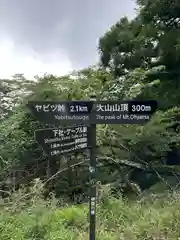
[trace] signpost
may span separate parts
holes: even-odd
[[[153,100],[147,101],[106,101],[75,101],[53,102],[29,102],[28,107],[39,121],[47,124],[62,125],[79,125],[74,127],[70,127],[46,129],[35,130],[35,138],[49,157],[67,154],[72,152],[81,151],[84,149],[89,148],[90,156],[90,163],[89,167],[90,179],[89,207],[90,221],[89,240],[95,240],[96,212],[96,152],[95,154],[96,146],[96,124],[141,124],[149,121],[151,117],[157,108],[157,102]]]
[[[151,115],[156,111],[157,107],[157,102],[153,100],[147,101],[128,101],[124,102],[120,101],[96,101],[98,102],[88,101],[52,102],[29,102],[28,105],[29,108],[38,120],[47,124],[69,125],[74,124],[83,124],[87,125],[92,124],[139,124],[144,123],[150,120]]]
[[[67,154],[73,152],[81,151],[84,149],[88,148],[88,144],[89,127],[85,126],[75,126],[77,127],[56,128],[44,129],[36,130],[35,133],[35,138],[38,143],[43,149],[46,154],[50,157]]]

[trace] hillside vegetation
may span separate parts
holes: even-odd
[[[178,0],[151,0],[147,1],[137,0],[138,6],[137,15],[133,20],[123,17],[104,34],[99,40],[99,50],[100,60],[98,65],[94,66],[62,76],[45,75],[35,81],[31,81],[24,78],[23,74],[17,74],[10,80],[4,79],[0,81],[1,120],[0,125],[0,178],[2,203],[0,239],[88,239],[87,230],[88,220],[87,216],[88,176],[88,157],[86,153],[72,154],[70,161],[72,165],[76,163],[76,167],[70,167],[65,155],[51,160],[45,155],[35,141],[33,132],[38,129],[53,126],[39,123],[28,110],[26,105],[29,100],[53,101],[70,100],[89,100],[93,95],[98,100],[142,100],[153,99],[158,101],[158,110],[146,125],[97,125],[97,176],[102,185],[110,184],[113,195],[105,203],[101,200],[98,209],[98,233],[99,239],[176,239],[180,238],[179,227],[179,201],[178,194],[180,166],[180,44],[180,4]],[[163,199],[157,200],[148,195],[144,202],[125,200],[130,197],[131,193],[135,192],[139,199],[150,188],[161,183],[165,185],[172,196],[165,194]],[[44,184],[44,193],[38,201],[33,202],[31,198],[24,198],[29,190],[31,182],[38,177]],[[69,208],[61,209],[56,205],[48,205],[47,199],[52,191],[57,199],[63,199],[68,204]],[[19,207],[19,212],[14,212],[20,202],[23,205]],[[26,192],[18,193],[22,188],[26,188]],[[12,193],[18,195],[13,197],[8,198]],[[33,236],[37,231],[41,236]],[[76,206],[70,206],[77,203],[83,204]],[[24,210],[23,204],[30,204],[26,207]]]
[[[117,199],[107,196],[97,206],[97,240],[161,240],[175,240],[179,239],[180,233],[180,204],[179,195],[166,192],[160,197],[152,193],[142,197],[138,200],[134,201],[130,200]],[[9,202],[9,206],[0,213],[1,220],[0,225],[0,238],[6,240],[33,239],[40,240],[53,240],[58,239],[69,240],[73,240],[77,239],[82,240],[88,240],[88,207],[86,203],[78,206],[74,205],[70,205],[68,206],[62,201],[57,202],[53,197],[49,200],[44,201],[38,193],[27,201],[22,199],[19,201],[21,194],[19,194],[13,197],[13,203]]]

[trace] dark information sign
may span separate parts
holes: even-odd
[[[128,101],[124,102],[120,101],[99,101],[95,102],[91,101],[77,101],[55,102],[29,102],[28,107],[39,121],[49,124],[64,124],[68,125],[73,124],[140,124],[149,121],[152,115],[157,109],[157,102],[153,100],[146,101]]]
[[[82,151],[80,150],[88,148],[88,143],[89,127],[85,126],[77,126],[75,127],[57,128],[36,130],[35,133],[35,138],[38,143],[43,149],[46,154],[51,157],[55,156],[62,155],[73,152]]]

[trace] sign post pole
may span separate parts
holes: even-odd
[[[154,114],[158,106],[157,101],[153,100],[141,101],[96,101],[96,97],[93,95],[91,101],[75,101],[53,102],[29,102],[28,107],[39,121],[47,124],[60,125],[58,124],[67,125],[80,125],[78,126],[70,127],[59,129],[47,129],[37,130],[35,133],[36,142],[37,141],[50,158],[54,157],[72,152],[83,151],[81,150],[89,148],[90,153],[89,180],[89,217],[90,223],[89,240],[95,240],[96,216],[96,124],[140,124],[148,122],[153,114]],[[91,127],[87,128],[88,124]]]
[[[90,217],[89,215],[90,221],[89,236],[89,240],[95,240],[96,230],[95,232],[96,226],[96,125],[94,124],[92,125],[90,125],[89,140],[90,150],[90,159],[89,174],[90,178],[89,180],[90,184],[89,205],[89,211]]]

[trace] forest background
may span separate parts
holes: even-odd
[[[43,154],[41,149],[35,141],[34,136],[34,131],[48,126],[38,122],[27,109],[26,105],[29,100],[53,101],[70,100],[89,100],[92,94],[96,96],[96,100],[144,100],[153,99],[158,101],[158,109],[149,122],[144,125],[97,125],[97,154],[98,180],[104,185],[110,184],[114,190],[124,196],[129,192],[142,193],[158,182],[164,183],[169,190],[177,190],[179,185],[180,141],[180,69],[180,2],[176,0],[151,0],[147,1],[137,0],[138,7],[136,16],[133,20],[123,17],[106,32],[99,40],[99,64],[82,70],[72,72],[64,76],[45,75],[41,78],[37,76],[35,81],[24,78],[23,74],[17,74],[11,79],[0,79],[0,114],[1,118],[0,127],[0,175],[2,196],[7,198],[7,195],[16,194],[18,189],[25,185],[29,185],[33,180],[39,178],[45,186],[45,197],[53,191],[58,199],[63,197],[69,203],[70,199],[76,202],[80,200],[73,198],[71,194],[87,196],[88,182],[88,157],[83,154],[72,155],[72,163],[78,166],[69,168],[65,156],[59,157],[51,161]],[[49,178],[61,170],[61,173],[47,182]],[[81,160],[85,161],[78,165]],[[135,182],[136,188],[132,187]]]

